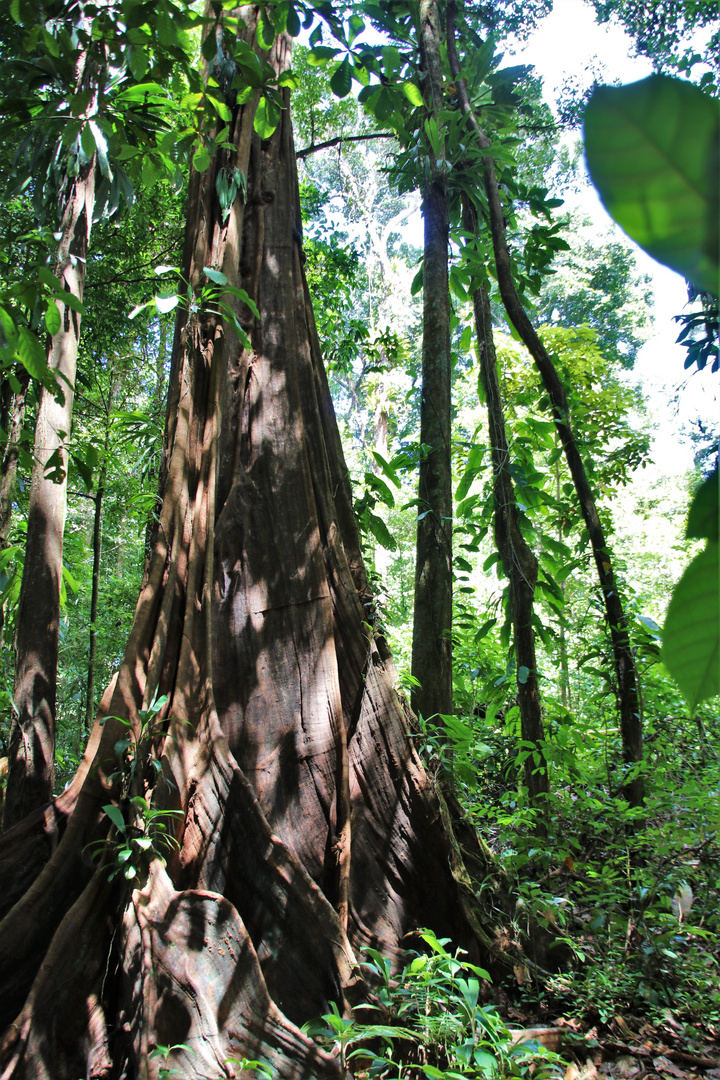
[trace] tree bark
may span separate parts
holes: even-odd
[[[524,310],[514,283],[501,200],[492,157],[483,157],[484,183],[488,201],[490,225],[499,289],[509,319],[532,356],[547,394],[592,548],[605,609],[613,653],[625,773],[631,773],[642,760],[642,718],[637,673],[629,637],[627,620],[618,591],[610,552],[593,493],[571,424],[570,412],[562,383],[552,360]],[[480,127],[468,98],[465,82],[461,75],[455,39],[455,2],[448,8],[448,55],[461,108],[482,149],[487,149],[491,143]],[[644,796],[642,776],[636,775],[628,780],[624,774],[620,787],[631,806],[642,806]]]
[[[6,440],[4,445],[0,470],[0,548],[6,547],[8,543],[15,483],[26,400],[30,379],[28,372],[23,366],[18,365],[15,374],[19,388],[12,392],[3,420],[3,426],[6,430]]]
[[[541,697],[538,677],[533,624],[533,611],[538,562],[521,531],[513,483],[509,468],[510,459],[492,329],[490,303],[487,289],[484,284],[472,293],[481,376],[487,404],[495,506],[494,515],[495,541],[509,585],[509,610],[512,624],[517,670],[516,678],[523,750],[529,752],[524,765],[525,780],[531,805],[542,813],[546,812],[546,796],[549,791],[548,769],[545,755]],[[477,217],[468,200],[463,199],[463,223],[469,235],[477,235]]]
[[[110,364],[108,396],[105,405],[105,429],[104,442],[98,482],[93,500],[94,504],[93,527],[93,556],[88,663],[88,669],[86,689],[85,736],[89,734],[95,715],[95,694],[97,643],[97,624],[100,572],[102,549],[103,501],[107,477],[113,404],[116,390],[114,357]],[[160,343],[165,343],[163,334]]]
[[[102,550],[102,507],[107,471],[106,458],[101,469],[100,479],[93,499],[94,505],[93,528],[93,557],[88,661],[86,696],[85,728],[88,735],[95,716],[95,692],[97,641],[97,626],[100,566]]]
[[[562,707],[568,709],[572,709],[572,698],[569,673],[569,663],[565,620],[564,615],[560,622],[559,639],[559,655],[560,663],[559,684]],[[559,507],[561,503],[560,469],[558,460],[554,466],[556,486],[556,500]],[[562,520],[558,520],[557,542],[563,542]],[[562,594],[564,601],[566,596],[566,584],[563,580],[560,584]]]
[[[423,182],[423,205],[424,235],[422,382],[420,418],[421,456],[420,460],[412,660],[412,674],[417,683],[412,694],[413,710],[425,717],[452,713],[452,491],[450,413],[451,385],[450,316],[448,276],[449,229],[446,166],[429,150],[431,164]],[[437,122],[442,108],[442,71],[440,55],[439,10],[437,0],[422,0],[420,7],[420,45],[424,83],[423,90],[429,117]]]
[[[238,301],[237,312],[252,341],[247,350],[211,310],[179,311],[173,351],[159,521],[122,666],[103,701],[81,768],[65,794],[2,838],[0,860],[10,896],[0,931],[0,1061],[4,1080],[157,1075],[155,1043],[172,1046],[167,1066],[181,1079],[227,1076],[229,1057],[262,1059],[284,1080],[341,1077],[338,1061],[316,1048],[297,1026],[335,1000],[343,1008],[363,992],[355,957],[368,943],[396,958],[404,934],[417,925],[432,925],[496,971],[507,970],[507,947],[486,929],[457,845],[447,831],[447,817],[408,739],[403,707],[392,688],[392,667],[381,637],[368,636],[364,604],[368,596],[347,477],[303,271],[296,169],[287,101],[276,133],[262,143],[253,130],[254,102],[235,107],[228,136],[237,151],[220,151],[205,173],[191,173],[183,275],[197,289],[205,266],[221,269],[232,285],[247,290],[261,317]],[[152,807],[178,810],[177,851],[137,856],[137,888],[125,890],[90,860],[88,845],[106,835],[104,862],[117,869],[117,837],[102,809],[113,798],[131,830],[145,827],[129,796],[143,796]],[[239,196],[226,223],[216,195],[217,170],[227,165],[247,175],[247,206]],[[128,731],[115,717],[131,720],[142,751],[133,776],[116,742]],[[142,735],[142,713],[160,694],[168,699],[155,720],[163,731]],[[277,72],[289,65],[289,42],[280,37],[269,56]],[[250,42],[259,9],[241,8]],[[59,842],[53,851],[46,838],[52,827]]]
[[[71,425],[80,323],[80,315],[58,299],[62,327],[50,341],[47,359],[48,369],[57,380],[60,393],[54,393],[43,387],[35,430],[34,463],[30,493],[26,550],[17,620],[15,686],[16,713],[12,721],[9,744],[9,769],[3,825],[8,829],[51,798],[54,772],[56,681],[68,457],[67,448]],[[81,301],[94,200],[94,157],[73,179],[66,178],[60,206],[60,239],[55,273],[66,291]],[[59,482],[46,476],[48,462],[60,477]]]
[[[0,469],[0,552],[8,547],[15,485],[27,394],[30,378],[26,369],[18,364],[15,375],[20,388],[12,392],[6,409],[4,409],[3,426],[6,430],[6,437]],[[0,648],[3,644],[5,608],[3,604],[0,608]]]

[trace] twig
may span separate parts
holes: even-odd
[[[311,145],[295,153],[298,160],[306,157],[317,151],[349,142],[367,141],[380,138],[395,138],[394,132],[378,132],[365,135],[360,135],[337,137],[321,143]]]

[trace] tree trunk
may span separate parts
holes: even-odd
[[[572,697],[570,685],[568,652],[565,619],[564,614],[560,621],[559,636],[559,655],[560,663],[559,684],[562,708],[572,709]],[[559,507],[561,503],[560,469],[558,460],[554,466],[556,486],[556,500]],[[559,519],[557,538],[558,542],[563,543],[562,521]],[[566,584],[563,580],[559,583],[564,601],[566,594]]]
[[[159,420],[166,405],[166,366],[168,347],[168,336],[164,318],[158,317],[158,351],[156,359],[156,380],[152,397],[151,415]],[[145,528],[145,558],[150,558],[157,516],[160,508],[159,499],[149,512]],[[157,479],[154,467],[148,473],[149,479]],[[117,555],[120,557],[120,548]]]
[[[6,431],[6,439],[0,469],[0,552],[8,547],[15,484],[27,395],[30,379],[28,372],[23,366],[18,365],[15,375],[19,389],[12,392],[3,419],[3,426]],[[3,643],[4,631],[4,604],[0,608],[0,647]]]
[[[624,764],[628,773],[642,761],[642,722],[638,680],[625,614],[613,570],[611,556],[590,483],[576,442],[564,389],[551,358],[531,323],[519,298],[514,282],[501,200],[492,157],[484,157],[483,161],[485,189],[488,201],[490,225],[499,289],[509,319],[534,360],[547,394],[591,544],[602,593],[613,652]],[[465,81],[461,76],[455,40],[454,13],[456,4],[451,3],[448,16],[448,55],[461,107],[482,149],[488,149],[490,141],[479,126],[468,98]],[[631,779],[623,777],[622,790],[631,806],[641,806],[644,800],[642,776],[636,775]]]
[[[505,970],[503,946],[481,926],[473,889],[437,798],[408,738],[403,707],[392,689],[392,668],[382,639],[368,636],[363,605],[368,596],[343,457],[303,273],[298,192],[288,102],[274,135],[262,142],[253,130],[254,103],[236,106],[228,135],[237,152],[221,151],[205,173],[191,175],[183,277],[197,288],[205,266],[221,269],[233,286],[246,289],[261,317],[239,302],[238,315],[252,340],[249,350],[209,311],[179,311],[172,359],[160,517],[122,666],[103,700],[83,762],[71,786],[46,812],[33,815],[2,838],[0,861],[7,884],[0,934],[0,1064],[5,1080],[158,1076],[155,1043],[172,1046],[168,1065],[181,1080],[234,1075],[224,1063],[230,1056],[262,1059],[286,1080],[341,1077],[338,1062],[313,1045],[297,1026],[335,1000],[343,1008],[362,992],[355,957],[368,943],[396,958],[404,934],[417,925],[431,925],[498,970]],[[114,798],[134,836],[149,836],[151,849],[133,853],[134,882],[108,881],[107,869],[118,869],[119,833],[102,810]],[[130,795],[179,813],[174,829],[179,847],[157,858],[162,842]],[[247,205],[238,198],[225,225],[216,194],[217,170],[235,166],[247,176]],[[115,717],[131,720],[138,741],[134,759],[116,745],[128,731]],[[269,56],[277,71],[289,66],[289,42],[279,37]],[[104,868],[92,865],[88,845],[105,836]],[[153,730],[142,730],[143,714],[167,694]],[[251,39],[258,8],[242,8]]]
[[[85,731],[89,733],[95,714],[95,705],[94,700],[95,690],[97,640],[97,622],[100,567],[102,548],[102,507],[107,471],[106,458],[102,466],[100,478],[94,498],[93,539],[93,556],[90,623],[88,665],[86,694]]]
[[[3,426],[6,431],[6,437],[0,470],[0,549],[7,546],[9,538],[15,482],[27,393],[30,379],[28,371],[19,364],[14,374],[19,388],[12,392],[3,420]]]
[[[512,625],[517,669],[517,689],[523,749],[529,755],[525,758],[524,773],[531,805],[544,814],[549,787],[547,763],[545,756],[541,698],[537,669],[533,623],[533,608],[538,569],[537,559],[522,534],[509,466],[510,460],[492,329],[490,303],[487,289],[484,284],[473,292],[473,301],[481,376],[487,404],[495,506],[494,515],[494,538],[509,584],[509,608]],[[470,235],[477,234],[477,216],[467,200],[463,199],[463,226]]]
[[[85,736],[89,734],[95,715],[95,700],[97,637],[97,623],[100,569],[102,552],[102,518],[103,500],[107,478],[113,403],[116,390],[114,359],[111,358],[109,386],[105,412],[105,434],[99,478],[93,500],[94,504],[93,529],[93,558],[87,683],[86,687]]]
[[[58,300],[62,326],[50,341],[47,362],[49,371],[58,379],[59,395],[43,387],[35,430],[34,463],[30,493],[26,550],[17,620],[15,688],[15,709],[9,743],[9,767],[4,819],[6,829],[51,799],[54,773],[55,719],[59,622],[67,477],[67,448],[71,424],[80,322],[79,314]],[[55,271],[65,290],[81,301],[94,200],[94,157],[73,179],[66,179],[61,208],[61,235]],[[45,475],[48,469],[56,474],[54,480]]]
[[[412,657],[412,674],[419,684],[412,692],[413,710],[427,718],[452,712],[452,494],[450,414],[451,384],[450,313],[448,277],[448,253],[449,231],[446,166],[429,150],[431,164],[423,182],[423,207],[424,233],[422,383],[420,422],[421,457],[420,461]],[[423,90],[429,116],[436,124],[442,107],[442,70],[440,56],[439,15],[437,0],[422,0],[420,7],[420,41],[424,81]]]

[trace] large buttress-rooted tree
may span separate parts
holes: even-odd
[[[365,605],[369,600],[343,458],[303,271],[296,170],[288,107],[272,137],[262,142],[253,129],[254,103],[235,106],[229,136],[237,150],[221,152],[204,173],[191,176],[183,275],[197,290],[206,266],[221,271],[258,306],[259,318],[238,301],[238,316],[253,344],[246,349],[211,310],[184,310],[178,317],[172,363],[159,522],[124,659],[101,707],[81,768],[66,793],[4,834],[0,847],[0,906],[0,1075],[6,1080],[157,1076],[154,1043],[176,1046],[168,1063],[181,1079],[234,1075],[229,1057],[260,1058],[285,1078],[340,1077],[339,1063],[315,1047],[296,1026],[334,1000],[343,1007],[362,993],[355,958],[367,943],[394,957],[406,932],[424,924],[452,937],[496,970],[502,960],[497,941],[483,929],[446,810],[412,749],[383,641],[369,635]],[[126,831],[145,827],[135,796],[176,811],[178,850],[139,864],[134,892],[106,872],[114,866],[120,834],[102,808],[112,801],[124,814]],[[141,740],[133,774],[120,717],[130,720],[140,738],[143,710],[166,695],[159,735]],[[218,169],[236,167],[247,176],[247,199],[237,199],[226,222],[216,194]],[[287,66],[289,42],[280,36],[268,57],[278,71]],[[88,845],[105,835],[104,868],[92,861]],[[250,41],[259,8],[242,8]],[[159,779],[146,754],[163,763]]]

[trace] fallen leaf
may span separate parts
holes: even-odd
[[[658,1072],[662,1075],[670,1075],[676,1077],[686,1077],[690,1074],[680,1068],[663,1056],[653,1057],[653,1065]]]
[[[636,1058],[627,1055],[623,1055],[616,1060],[613,1072],[618,1076],[625,1078],[629,1078],[635,1075],[640,1071],[640,1067]]]

